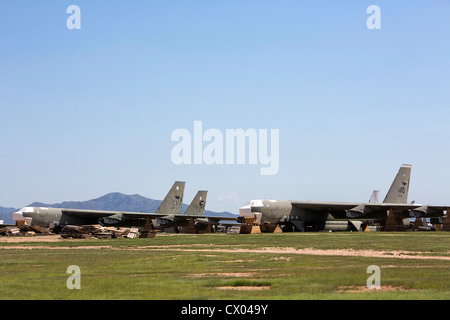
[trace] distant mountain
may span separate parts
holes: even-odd
[[[141,212],[139,211],[148,212],[153,212],[158,208],[160,201],[146,198],[136,194],[134,195],[127,195],[116,192],[114,193],[109,193],[98,198],[85,201],[65,201],[61,203],[49,204],[39,202],[35,202],[29,205],[31,207],[49,207],[60,208],[83,209],[99,210],[122,211]]]
[[[109,193],[98,198],[86,201],[67,201],[55,204],[48,204],[39,202],[35,202],[27,206],[30,207],[47,207],[62,208],[81,209],[100,210],[117,211],[140,212],[155,212],[162,201],[146,198],[137,194],[131,195],[127,195],[117,192]],[[206,215],[235,217],[237,216],[229,212],[216,212],[208,210],[204,210]],[[183,203],[181,213],[184,213],[188,207],[188,204]],[[17,211],[14,208],[12,212]]]

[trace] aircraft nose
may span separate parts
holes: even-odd
[[[252,211],[250,204],[246,204],[246,205],[240,208],[239,209],[239,215],[242,217],[249,216],[253,216]]]
[[[12,215],[12,219],[16,221],[31,220],[30,215],[30,214],[34,213],[34,208],[30,207],[25,207],[23,208],[22,208],[18,211],[13,213]]]
[[[262,201],[258,200],[253,200],[248,203],[239,209],[239,216],[242,217],[253,217],[257,219],[259,224],[261,219],[262,214],[262,210],[263,206]]]
[[[255,216],[255,212],[257,214],[262,212],[264,208],[264,205],[262,200],[252,200],[245,205],[239,209],[240,215],[241,216]]]

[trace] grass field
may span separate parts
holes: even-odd
[[[295,233],[250,235],[226,234],[182,235],[158,234],[156,238],[142,239],[63,240],[55,236],[12,238],[0,237],[0,299],[202,299],[280,299],[284,300],[297,299],[450,299],[450,232],[408,232],[404,233],[370,232],[364,233]],[[67,289],[67,278],[72,275],[65,272],[70,264],[80,267],[81,289]],[[367,279],[372,275],[366,271],[370,265],[380,266],[381,289],[369,290],[366,285]]]

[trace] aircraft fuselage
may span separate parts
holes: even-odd
[[[362,224],[371,224],[384,221],[386,219],[389,208],[387,204],[383,204],[383,209],[364,214],[364,216],[352,219],[349,215],[349,211],[358,206],[364,206],[364,203],[355,203],[351,202],[347,203],[337,202],[311,202],[311,208],[304,208],[297,206],[291,200],[252,200],[240,209],[240,217],[255,217],[261,226],[268,225],[275,225],[290,226],[294,227],[298,230],[303,231],[307,228],[314,230],[334,230],[338,231],[351,230],[358,230]],[[405,226],[409,224],[409,218],[404,218],[403,214]],[[400,212],[395,212],[396,215],[401,216]]]

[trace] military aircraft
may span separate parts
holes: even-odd
[[[28,224],[54,229],[63,227],[66,225],[76,225],[99,224],[110,226],[147,226],[155,228],[152,220],[156,220],[156,227],[161,228],[176,228],[186,226],[193,223],[196,228],[203,229],[210,225],[218,224],[222,220],[237,220],[232,217],[205,216],[204,212],[205,208],[207,191],[199,191],[196,195],[184,214],[181,214],[181,209],[185,185],[185,182],[180,181],[176,181],[173,185],[155,213],[111,211],[76,209],[37,207],[25,207],[16,212],[12,216],[13,220],[26,220]]]
[[[207,191],[200,190],[196,195],[183,215],[182,216],[179,209],[177,214],[172,214],[156,217],[156,219],[152,219],[153,228],[162,229],[167,232],[188,232],[192,233],[205,232],[212,232],[213,227],[218,226],[224,220],[231,221],[236,221],[237,217],[205,216],[205,210],[207,195]],[[138,217],[142,214],[138,213],[135,217]],[[145,215],[147,217],[152,218],[152,216]],[[149,223],[148,219],[146,223]]]
[[[307,230],[316,231],[325,230],[330,231],[348,231],[353,230],[358,231],[367,226],[377,224],[384,225],[389,217],[393,218],[399,226],[406,228],[410,226],[410,218],[436,218],[443,217],[444,213],[450,206],[435,206],[407,203],[410,179],[411,165],[403,164],[400,168],[382,204],[377,202],[378,192],[374,190],[369,202],[326,202],[279,200],[253,200],[240,208],[238,221],[242,221],[246,217],[254,217],[260,226],[262,231],[274,231],[278,225],[285,231],[303,231]]]

